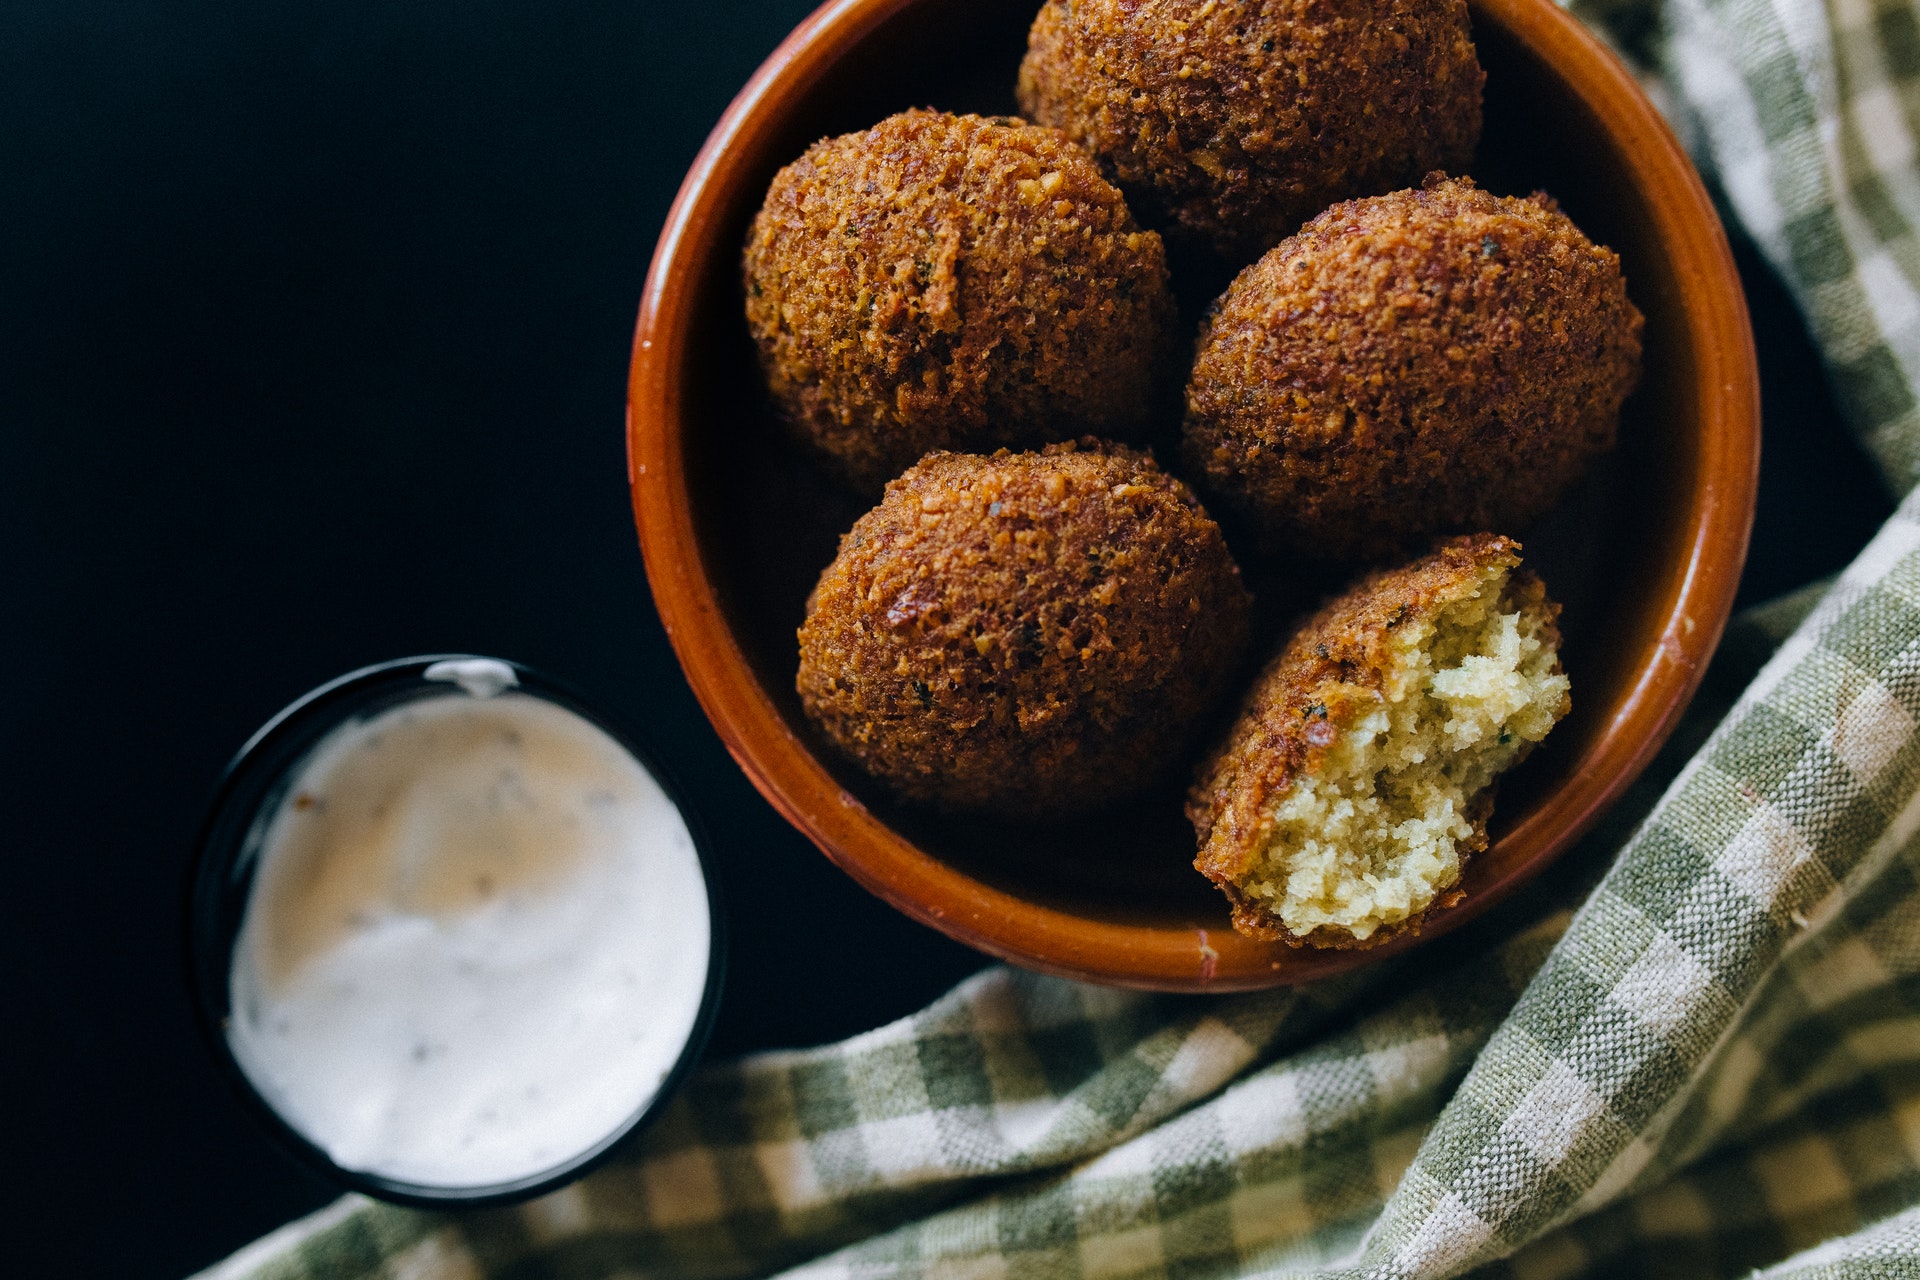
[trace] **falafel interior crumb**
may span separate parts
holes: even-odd
[[[1239,887],[1246,896],[1266,906],[1298,937],[1326,927],[1364,941],[1378,930],[1417,916],[1457,882],[1461,872],[1460,843],[1474,837],[1473,803],[1503,769],[1549,732],[1569,702],[1569,681],[1559,672],[1551,606],[1516,599],[1505,590],[1508,569],[1490,565],[1477,592],[1443,608],[1430,625],[1409,626],[1398,636],[1379,705],[1337,734],[1319,771],[1299,779],[1278,797],[1272,840]]]

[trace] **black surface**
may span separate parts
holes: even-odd
[[[867,898],[759,801],[698,714],[650,608],[627,505],[620,426],[631,323],[652,243],[681,174],[728,98],[808,4],[490,3],[21,0],[0,14],[0,662],[10,678],[0,712],[8,890],[0,895],[0,1002],[10,1274],[179,1276],[332,1196],[241,1110],[194,1037],[180,958],[179,906],[194,835],[222,764],[256,726],[309,687],[362,663],[444,648],[498,654],[551,670],[649,738],[695,792],[725,858],[735,952],[714,1053],[831,1040],[912,1010],[982,961]],[[1838,569],[1891,505],[1838,424],[1792,307],[1747,257],[1767,379],[1769,450],[1748,600]]]

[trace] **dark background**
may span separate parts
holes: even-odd
[[[907,1013],[985,961],[868,899],[755,796],[698,713],[651,609],[627,504],[621,424],[630,329],[652,245],[680,176],[733,92],[810,5],[782,2],[242,0],[13,0],[0,14],[0,697],[0,849],[10,873],[0,900],[0,1082],[9,1274],[181,1276],[333,1196],[334,1190],[285,1156],[228,1092],[193,1032],[182,974],[180,904],[197,828],[222,764],[256,726],[309,687],[356,665],[416,652],[463,650],[508,656],[559,675],[651,741],[688,784],[719,845],[735,946],[713,1054],[828,1041]],[[1816,361],[1784,295],[1742,249],[1766,376],[1768,460],[1745,600],[1757,600],[1841,567],[1892,505],[1834,417]]]

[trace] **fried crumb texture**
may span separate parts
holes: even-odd
[[[1569,684],[1559,662],[1558,609],[1535,576],[1519,568],[1518,543],[1489,533],[1447,540],[1410,565],[1375,573],[1315,614],[1259,677],[1226,740],[1200,770],[1187,807],[1201,844],[1196,864],[1230,899],[1235,928],[1251,938],[1333,949],[1377,945],[1460,900],[1463,865],[1485,846],[1497,777],[1525,756],[1570,709]]]
[[[1020,454],[933,454],[887,486],[883,501],[854,525],[807,603],[796,686],[807,714],[840,750],[902,797],[956,810],[988,810],[1012,816],[1057,817],[1105,804],[1175,768],[1208,711],[1231,686],[1248,639],[1250,598],[1218,529],[1185,484],[1161,471],[1148,453],[1089,439]]]
[[[1483,72],[1476,58],[1465,0],[1050,0],[1035,18],[1018,81],[1019,101],[1028,118],[1060,128],[1096,156],[1149,224],[1209,245],[1236,262],[1248,262],[1335,201],[1405,188],[1433,168],[1465,169],[1480,135]]]
[[[910,110],[857,133],[823,140],[774,177],[743,253],[746,313],[776,407],[797,436],[819,448],[845,479],[874,491],[930,450],[986,451],[1092,434],[1127,437],[1143,431],[1174,352],[1174,311],[1161,237],[1136,225],[1120,192],[1063,133],[1014,119]]]
[[[1213,504],[1249,522],[1265,549],[1339,563],[1398,556],[1434,535],[1490,528],[1521,529],[1552,507],[1616,438],[1620,410],[1640,371],[1642,315],[1628,297],[1616,253],[1589,240],[1547,196],[1495,197],[1466,180],[1433,174],[1424,187],[1334,206],[1239,275],[1203,324],[1188,385],[1182,459]]]

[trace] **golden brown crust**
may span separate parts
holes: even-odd
[[[1547,197],[1503,198],[1434,174],[1425,188],[1335,206],[1239,275],[1202,329],[1189,385],[1182,457],[1216,504],[1249,520],[1266,548],[1340,561],[1383,555],[1433,533],[1488,527],[1521,528],[1550,508],[1596,456],[1613,446],[1621,403],[1639,377],[1642,318],[1627,295],[1615,253],[1591,243]]]
[[[1272,841],[1274,802],[1299,778],[1319,770],[1331,745],[1356,719],[1378,706],[1377,694],[1392,663],[1395,630],[1409,622],[1431,620],[1494,567],[1510,569],[1504,600],[1557,617],[1537,576],[1518,568],[1520,544],[1501,536],[1483,533],[1446,540],[1409,565],[1374,572],[1309,618],[1256,679],[1230,732],[1199,768],[1186,807],[1201,846],[1194,865],[1225,892],[1232,906],[1235,929],[1253,938],[1325,947],[1372,947],[1403,931],[1417,931],[1423,919],[1461,899],[1458,890],[1443,895],[1424,912],[1361,941],[1324,926],[1303,939],[1289,932],[1267,906],[1245,898],[1236,889]],[[1473,837],[1458,846],[1462,863],[1484,848],[1494,798],[1491,787],[1472,800]],[[1557,648],[1560,636],[1549,620],[1542,637]]]
[[[747,317],[777,406],[798,435],[816,445],[856,484],[875,489],[932,449],[982,450],[1072,437],[1084,432],[1127,435],[1143,427],[1173,348],[1173,310],[1161,240],[1135,224],[1120,193],[1063,134],[1019,121],[916,110],[891,117],[868,130],[822,141],[774,177],[743,254]]]
[[[1033,24],[1017,87],[1022,110],[1033,120],[1058,127],[1097,156],[1147,221],[1209,244],[1237,261],[1248,261],[1334,201],[1407,187],[1433,168],[1465,169],[1480,135],[1483,76],[1471,41],[1465,0],[1051,0]]]
[[[796,684],[807,713],[845,753],[905,797],[950,807],[1047,817],[1090,808],[1133,789],[1169,768],[1233,676],[1247,639],[1250,598],[1216,526],[1183,483],[1159,470],[1148,453],[1089,440],[1025,454],[931,455],[888,486],[882,503],[855,523],[809,601]]]

